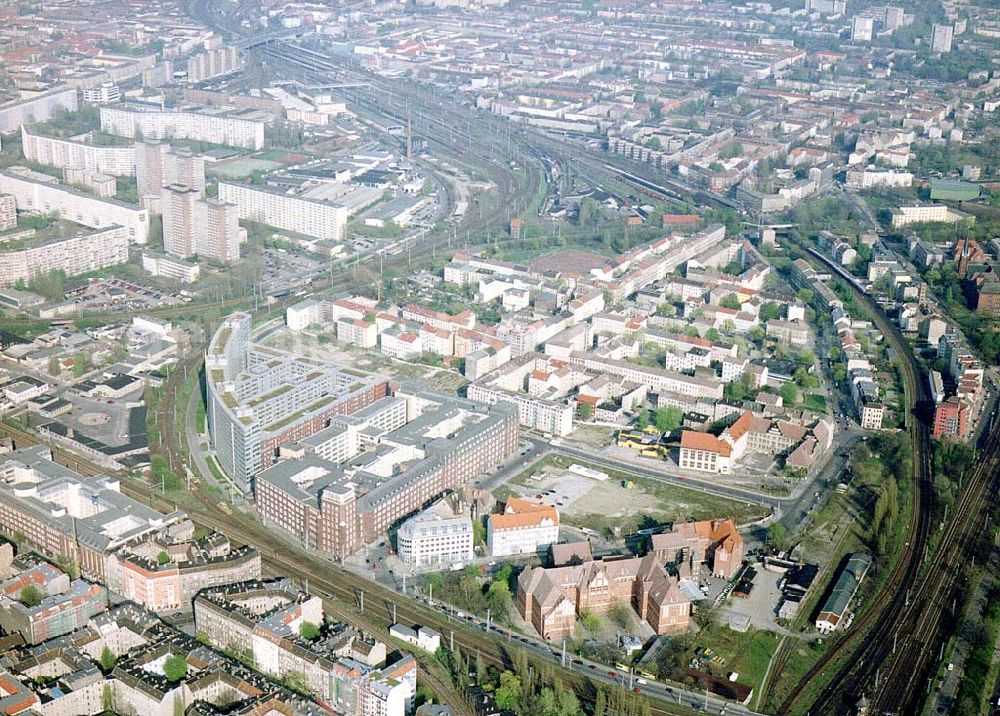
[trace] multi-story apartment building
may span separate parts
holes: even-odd
[[[408,656],[381,668],[350,658],[333,638],[309,643],[299,635],[302,624],[323,625],[325,617],[321,598],[295,590],[285,579],[271,582],[246,582],[203,591],[194,600],[195,627],[214,647],[243,654],[261,673],[280,679],[293,673],[301,675],[310,691],[322,699],[326,707],[338,713],[386,716],[406,716],[416,692],[416,661]]]
[[[865,429],[878,430],[882,430],[885,410],[883,404],[877,400],[862,398],[859,402],[859,414],[861,427]]]
[[[572,365],[580,366],[588,370],[618,376],[637,384],[646,386],[654,392],[671,392],[700,397],[722,400],[724,383],[716,378],[672,372],[663,369],[631,363],[627,361],[603,357],[592,353],[575,351],[570,354],[567,362]]]
[[[198,219],[199,229],[196,234],[196,250],[199,256],[226,263],[240,259],[240,246],[246,239],[246,230],[239,227],[237,206],[212,198],[197,202],[196,215]]]
[[[804,346],[808,344],[810,340],[810,335],[808,325],[803,321],[788,321],[777,319],[771,319],[766,324],[766,334],[769,338],[795,346]]]
[[[968,215],[955,210],[944,204],[917,204],[908,206],[901,206],[892,210],[892,228],[899,228],[916,223],[942,222],[953,223],[966,219]]]
[[[525,393],[516,393],[486,384],[477,384],[469,385],[467,394],[469,399],[489,405],[493,405],[503,402],[511,404],[516,407],[520,423],[522,426],[559,436],[569,435],[573,428],[573,407],[567,403],[537,398]]]
[[[6,134],[16,131],[24,124],[49,122],[60,111],[74,112],[78,110],[78,93],[75,88],[64,87],[45,94],[26,100],[13,102],[0,106],[0,133]]]
[[[933,422],[932,437],[938,439],[946,437],[961,440],[968,439],[971,425],[969,404],[956,396],[951,396],[935,406]]]
[[[29,125],[21,125],[22,149],[26,160],[39,164],[68,169],[83,169],[111,176],[129,176],[135,174],[135,154],[133,146],[97,146],[81,141],[51,137],[35,133],[29,129]]]
[[[874,166],[868,166],[861,169],[848,171],[846,179],[848,188],[865,189],[877,187],[895,188],[900,187],[908,187],[912,185],[913,175],[909,172],[881,168]]]
[[[219,200],[238,205],[239,218],[263,223],[282,229],[322,239],[341,240],[349,213],[346,207],[334,203],[317,201],[264,189],[224,182],[219,182]]]
[[[100,108],[101,129],[108,133],[131,138],[162,139],[187,139],[255,150],[262,150],[264,143],[264,122],[240,117],[230,114],[212,114],[182,110],[164,110],[135,106],[117,106]]]
[[[0,194],[0,231],[4,232],[13,229],[17,227],[17,206],[15,197],[8,194]]]
[[[170,147],[159,142],[149,141],[136,142],[133,148],[138,195],[142,204],[156,213],[160,212],[159,204],[163,187],[177,182],[168,181],[164,172],[164,156]]]
[[[116,226],[124,227],[130,243],[146,244],[149,227],[148,214],[146,210],[108,199],[101,199],[59,184],[52,178],[17,167],[0,172],[0,193],[14,195],[18,210],[30,212],[46,213],[55,212],[62,218],[91,228],[104,229]]]
[[[606,614],[618,603],[630,604],[657,634],[683,632],[689,627],[691,604],[679,587],[677,578],[669,576],[654,554],[639,558],[587,561],[579,565],[550,568],[537,567],[525,569],[518,578],[517,601],[519,614],[545,639],[556,639],[573,635],[577,616],[582,613]]]
[[[90,623],[67,636],[51,639],[37,646],[23,646],[9,653],[9,671],[0,672],[4,711],[9,714],[30,713],[40,716],[88,716],[103,713],[109,701],[118,713],[165,715],[182,712],[200,716],[217,716],[221,714],[295,714],[299,716],[324,716],[333,710],[325,702],[293,693],[232,657],[223,654],[223,646],[214,651],[132,603],[127,602],[94,617]],[[337,625],[342,637],[332,645],[342,663],[352,667],[351,660],[358,661],[357,682],[371,669],[366,656],[380,651],[384,661],[384,646],[376,642],[370,646],[359,632]],[[164,664],[172,657],[188,662],[187,674],[178,680],[166,679]],[[106,649],[116,656],[116,665],[106,674],[96,667]],[[37,677],[43,674],[59,674],[59,687]],[[396,672],[382,668],[374,673],[374,679],[385,680]],[[337,713],[356,713],[338,706]],[[403,670],[406,661],[397,662]]]
[[[955,31],[954,25],[940,24],[934,24],[932,29],[931,48],[933,52],[942,53],[950,53],[952,49],[952,45]]]
[[[396,424],[394,404],[372,406],[371,413],[377,412],[386,427],[381,429],[372,419],[360,433],[362,452],[338,464],[318,457],[330,442],[337,444],[340,454],[352,455],[350,447],[343,447],[333,429],[324,440],[304,440],[281,453],[301,458],[285,460],[258,474],[255,480],[257,508],[263,522],[291,533],[311,548],[343,559],[365,544],[383,536],[396,521],[419,510],[436,497],[464,485],[487,470],[502,464],[518,451],[518,428],[515,410],[506,404],[485,408],[470,401],[433,394],[416,394],[405,397],[411,420],[399,428],[387,429]]]
[[[108,593],[102,586],[79,579],[71,581],[68,575],[50,564],[41,562],[0,584],[0,624],[8,634],[18,633],[30,644],[37,644],[52,638],[72,632],[86,625],[92,618],[106,609],[108,604]],[[21,601],[21,593],[27,586],[35,586],[43,596],[38,604],[26,604]]]
[[[206,354],[209,433],[221,467],[243,489],[250,491],[252,476],[274,464],[279,446],[308,436],[324,428],[333,416],[352,413],[388,394],[388,383],[384,379],[310,358],[298,357],[267,347],[253,344],[251,339],[252,317],[245,313],[236,313],[225,319],[211,341]]]
[[[35,276],[57,270],[63,271],[66,276],[74,276],[127,262],[129,241],[127,230],[119,225],[99,230],[90,231],[83,229],[68,237],[48,239],[28,237],[15,243],[12,248],[0,243],[0,286],[10,286],[21,280],[28,282]]]
[[[252,580],[261,578],[261,562],[259,553],[251,546],[231,548],[228,539],[216,532],[202,538],[177,542],[159,539],[152,540],[126,552],[121,558],[121,595],[155,612],[170,612],[189,608],[195,595],[202,590],[232,583]]]
[[[163,246],[166,253],[183,258],[187,258],[197,253],[196,242],[196,229],[202,229],[198,221],[196,206],[199,200],[198,193],[192,188],[182,185],[175,184],[161,188],[161,209],[163,216]]]
[[[487,552],[494,557],[527,554],[534,554],[559,541],[559,515],[556,507],[518,498],[511,498],[505,503],[503,514],[490,514],[487,520]]]
[[[174,148],[162,153],[163,168],[162,169],[164,185],[177,184],[191,188],[197,193],[199,199],[204,199],[205,181],[204,155],[196,154],[185,148]]]
[[[336,327],[337,339],[342,342],[362,348],[373,348],[377,345],[378,335],[375,323],[359,319],[342,319],[336,321]]]
[[[188,186],[175,184],[162,188],[161,208],[163,215],[163,230],[164,250],[169,254],[184,258],[194,255],[226,263],[239,258],[239,247],[247,233],[239,226],[236,206],[214,199],[201,200],[196,190]]]
[[[186,65],[187,73],[187,82],[192,83],[197,83],[235,72],[243,68],[244,62],[239,49],[234,46],[221,46],[195,55],[189,58]]]
[[[468,514],[455,514],[447,500],[441,500],[403,522],[396,531],[397,554],[403,563],[419,567],[438,566],[467,563],[474,558],[474,536],[472,522]]]

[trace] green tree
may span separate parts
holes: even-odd
[[[513,673],[505,670],[500,676],[500,684],[497,688],[494,695],[497,706],[503,710],[513,710],[517,709],[521,702],[522,694],[522,688],[521,679]]]
[[[739,310],[741,305],[739,299],[736,295],[731,293],[723,297],[720,301],[720,306],[733,310]]]
[[[778,303],[772,301],[766,303],[761,307],[759,316],[761,321],[765,322],[780,318],[781,314],[781,309]]]
[[[157,557],[157,563],[161,565],[168,564],[172,559],[169,553],[165,551],[160,551]]]
[[[474,546],[478,546],[485,545],[487,536],[487,531],[482,519],[477,518],[472,521],[474,544]]]
[[[799,391],[795,384],[791,381],[787,381],[779,388],[779,394],[782,398],[785,405],[788,406],[794,406],[797,400]]]
[[[769,543],[777,547],[781,546],[787,533],[787,528],[781,523],[777,521],[768,526],[767,533],[767,538]]]
[[[592,416],[593,410],[593,405],[589,402],[580,402],[578,411],[580,420],[585,421],[589,420]]]
[[[312,696],[312,691],[304,673],[300,671],[293,671],[286,674],[282,682],[287,688],[294,692],[308,696]]]
[[[299,633],[302,638],[308,641],[313,641],[319,638],[321,634],[321,627],[314,623],[304,621],[300,624]]]
[[[81,352],[75,355],[73,359],[73,375],[78,378],[85,374],[91,368],[89,358],[86,354]]]
[[[42,601],[45,595],[40,588],[33,584],[29,584],[22,588],[19,594],[19,601],[24,605],[28,607],[37,607]]]
[[[594,632],[600,630],[603,622],[599,616],[588,610],[583,610],[580,619],[582,626],[588,631]]]
[[[676,406],[669,406],[656,411],[656,428],[661,432],[669,432],[678,428],[683,424],[683,412],[681,408]]]
[[[48,359],[48,371],[49,375],[54,376],[58,376],[61,371],[61,366],[58,357],[53,356]]]
[[[114,668],[117,662],[117,658],[113,651],[106,645],[102,649],[99,660],[100,668],[105,674],[109,674]]]
[[[609,613],[610,620],[618,627],[623,630],[628,628],[631,624],[631,619],[632,609],[626,602],[619,602],[614,605]]]
[[[711,327],[706,331],[705,338],[711,341],[715,342],[721,340],[721,335],[719,331],[715,327]]]
[[[166,659],[163,664],[163,672],[166,679],[170,682],[177,682],[183,679],[187,676],[188,666],[187,660],[185,656],[177,654],[173,654]]]

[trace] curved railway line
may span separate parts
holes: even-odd
[[[810,254],[847,281],[856,298],[870,309],[874,321],[901,360],[910,412],[907,425],[912,451],[911,520],[904,550],[884,585],[847,634],[822,656],[780,705],[779,714],[791,713],[800,703],[817,678],[837,668],[842,659],[849,659],[813,702],[810,714],[849,713],[864,694],[871,700],[875,713],[913,713],[919,706],[925,691],[920,686],[934,660],[944,610],[949,608],[967,548],[988,505],[1000,459],[1000,425],[988,436],[986,456],[969,480],[929,566],[924,564],[930,533],[933,502],[933,476],[930,436],[923,409],[930,400],[928,387],[919,370],[911,348],[875,302],[846,271],[812,248]],[[851,650],[858,640],[864,640],[853,654]]]

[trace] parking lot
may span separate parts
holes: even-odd
[[[264,268],[262,274],[262,281],[267,292],[296,288],[306,284],[327,269],[327,263],[282,249],[267,246],[264,250]]]
[[[66,292],[66,300],[75,303],[79,311],[96,312],[137,311],[180,303],[180,299],[173,295],[117,278],[96,278],[79,288]]]
[[[780,573],[765,570],[761,564],[755,564],[756,574],[753,580],[753,587],[749,595],[745,597],[731,595],[728,603],[723,606],[723,612],[730,612],[748,617],[752,626],[758,629],[774,631],[780,631],[782,627],[778,625],[776,612],[782,597],[779,585],[782,577]]]

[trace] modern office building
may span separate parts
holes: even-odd
[[[193,283],[200,277],[200,268],[197,264],[174,257],[147,252],[142,255],[143,270],[154,276],[162,277],[185,283]]]
[[[107,104],[117,102],[121,99],[121,95],[120,88],[113,82],[105,82],[98,86],[82,90],[83,101],[92,104]]]
[[[256,475],[256,504],[263,523],[290,532],[308,548],[343,559],[367,543],[383,537],[400,520],[421,510],[431,500],[470,483],[476,477],[510,459],[518,450],[518,427],[515,409],[505,403],[487,408],[467,400],[442,395],[417,393],[381,400],[355,414],[332,418],[330,428],[282,449],[282,457],[291,457]],[[340,436],[346,432],[348,441],[354,439],[339,424],[359,419],[357,452]],[[401,426],[396,406],[403,401],[409,421]],[[321,458],[321,454],[332,455],[338,462]]]
[[[397,554],[403,563],[418,567],[434,566],[441,568],[449,565],[466,564],[474,558],[474,541],[473,526],[469,515],[455,513],[447,500],[439,500],[425,510],[403,522],[396,532]]]
[[[223,182],[219,182],[219,200],[238,205],[239,218],[257,222],[322,239],[337,240],[342,239],[348,216],[347,208],[333,203],[316,201],[260,188]]]
[[[149,223],[147,210],[108,199],[101,199],[59,184],[51,177],[33,172],[22,167],[14,167],[0,172],[0,193],[14,195],[19,211],[43,213],[56,212],[64,219],[97,229],[105,229],[117,226],[124,227],[130,244],[145,244],[148,238]]]
[[[221,467],[243,490],[250,491],[253,476],[275,463],[279,446],[308,436],[326,427],[333,416],[352,413],[388,394],[388,382],[384,379],[310,358],[298,357],[264,346],[253,344],[251,339],[252,317],[244,312],[227,317],[211,340],[206,356],[209,433]]]
[[[98,146],[74,139],[65,139],[47,136],[33,132],[28,125],[21,125],[22,149],[26,160],[39,164],[67,169],[82,169],[112,176],[129,176],[135,173],[135,152],[132,146]]]
[[[7,536],[22,535],[24,542],[45,555],[70,559],[77,563],[83,576],[103,583],[116,592],[121,582],[116,560],[108,558],[122,549],[149,540],[164,530],[186,524],[193,531],[184,513],[178,511],[162,514],[121,494],[118,481],[101,475],[87,478],[53,461],[51,451],[43,444],[0,455],[0,528]]]
[[[124,137],[154,139],[186,139],[256,150],[262,149],[264,144],[264,121],[246,119],[230,114],[212,114],[195,111],[177,110],[166,110],[135,105],[102,106],[100,110],[102,131]]]

